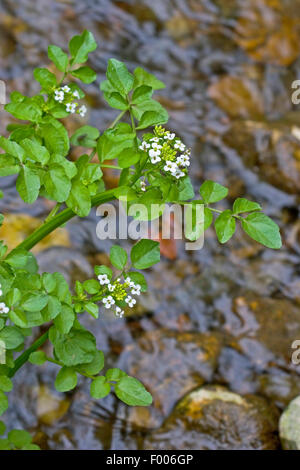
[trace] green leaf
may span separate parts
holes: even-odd
[[[282,243],[279,228],[277,224],[271,219],[263,213],[250,213],[247,217],[242,219],[242,228],[251,238],[265,246],[272,249],[281,249]]]
[[[66,72],[68,65],[68,57],[66,53],[59,47],[54,45],[49,45],[48,48],[48,56],[50,60],[54,63],[58,70],[62,72]]]
[[[21,297],[21,294],[18,288],[12,288],[8,293],[6,297],[6,304],[10,307],[18,303]]]
[[[59,202],[65,202],[68,198],[70,193],[71,187],[71,182],[65,172],[64,168],[59,165],[55,164],[50,167],[45,176],[43,182],[48,195],[56,201]]]
[[[77,35],[72,38],[69,44],[69,49],[71,54],[72,60],[72,64],[80,64],[86,62],[88,58],[88,54],[93,51],[97,48],[97,43],[95,42],[93,34],[86,30],[80,35]]]
[[[160,248],[159,243],[151,240],[146,239],[142,239],[132,248],[131,253],[131,259],[133,266],[137,269],[145,269],[150,267],[160,261]]]
[[[261,206],[257,203],[252,201],[250,201],[245,198],[237,198],[234,203],[233,208],[233,213],[236,214],[242,213],[262,210]]]
[[[10,103],[5,105],[4,109],[11,114],[16,118],[22,120],[26,120],[36,122],[41,118],[42,114],[42,110],[37,104],[33,103],[31,99],[25,98],[22,102]]]
[[[138,104],[142,103],[146,100],[148,100],[152,97],[153,91],[153,89],[149,86],[143,85],[136,88],[133,93],[131,101],[132,104]]]
[[[56,280],[54,276],[50,273],[43,273],[42,276],[42,283],[45,289],[48,293],[50,293],[55,289],[56,285]]]
[[[44,165],[49,161],[50,157],[50,155],[46,147],[45,147],[41,145],[37,142],[31,139],[26,138],[21,141],[20,144],[25,151],[26,153],[26,157],[31,159]]]
[[[43,351],[39,350],[40,351],[36,351],[30,354],[29,359],[28,359],[31,364],[39,365],[43,365],[47,360],[47,356],[46,355]]]
[[[127,377],[127,374],[123,371],[118,368],[111,368],[113,369],[108,369],[106,373],[106,380],[109,381],[117,382],[118,381],[122,378],[125,377]]]
[[[126,99],[119,93],[115,91],[111,92],[112,93],[103,92],[103,95],[108,104],[113,108],[121,110],[125,110],[129,109],[129,105]]]
[[[23,148],[18,144],[3,137],[0,137],[0,147],[4,149],[6,153],[7,153],[15,157],[21,162],[23,162],[25,156],[25,152]]]
[[[6,395],[0,389],[0,415],[1,415],[7,410],[8,406],[8,400]]]
[[[4,392],[9,392],[12,390],[13,386],[12,382],[9,377],[8,377],[4,375],[0,375],[0,390],[2,390]]]
[[[39,293],[35,293],[37,294],[26,294],[23,298],[22,304],[22,308],[26,311],[32,311],[34,312],[42,310],[47,304],[48,302],[48,296],[45,294]]]
[[[0,435],[3,435],[4,434],[6,429],[6,425],[1,421],[0,422]]]
[[[87,302],[85,305],[85,310],[91,315],[95,318],[97,319],[99,316],[99,309],[98,305],[92,302]]]
[[[82,217],[86,217],[89,213],[91,209],[91,198],[88,189],[84,186],[82,182],[77,180],[73,182],[71,191],[69,196],[66,202],[67,206],[73,210],[78,216]]]
[[[105,377],[101,376],[100,376],[91,382],[90,391],[91,396],[96,399],[100,399],[103,398],[109,394],[111,390],[111,388],[110,384],[106,383],[106,381]]]
[[[59,372],[56,378],[55,383],[55,387],[57,391],[62,392],[66,392],[75,388],[77,384],[77,375],[73,368],[65,367],[63,367]]]
[[[94,271],[97,277],[98,276],[104,274],[106,274],[109,279],[113,278],[112,277],[112,270],[108,267],[104,265],[100,265],[102,266],[96,266],[94,267]]]
[[[78,365],[76,369],[81,373],[85,373],[91,375],[95,375],[97,374],[103,369],[104,365],[104,355],[102,351],[97,351],[95,355],[93,360],[90,363]]]
[[[126,265],[128,256],[127,257],[127,252],[121,247],[117,245],[115,245],[111,247],[110,252],[110,260],[113,266],[122,271]]]
[[[140,67],[139,67],[135,69],[134,74],[134,88],[136,88],[142,85],[146,85],[150,87],[154,90],[162,89],[165,88],[165,84],[154,76],[154,75],[146,71]]]
[[[133,87],[134,78],[132,74],[128,70],[124,63],[119,61],[115,59],[109,59],[108,63],[106,75],[111,84],[122,96],[126,96]]]
[[[56,87],[57,83],[55,75],[45,68],[36,68],[33,73],[35,80],[39,82],[42,88],[42,90],[47,92],[52,90]]]
[[[29,204],[33,203],[37,198],[39,194],[40,186],[40,179],[37,173],[32,169],[28,167],[22,167],[17,179],[16,183],[16,187],[23,201]]]
[[[71,72],[72,76],[73,76],[79,79],[84,83],[89,84],[96,80],[97,76],[95,72],[90,67],[84,66],[85,67],[81,67],[78,69],[74,70]]]
[[[16,327],[12,326],[5,326],[0,332],[0,340],[3,341],[7,350],[15,349],[23,343],[24,339],[24,337],[20,330]]]
[[[13,250],[7,255],[7,256],[5,260],[6,263],[15,268],[25,268],[25,267],[28,262],[30,255],[30,253],[23,249],[17,248]]]
[[[41,125],[40,132],[45,141],[45,145],[51,154],[58,154],[62,157],[66,156],[69,151],[69,139],[67,131],[63,124],[55,119],[51,119],[50,121],[46,123]]]
[[[75,314],[72,308],[67,304],[62,304],[62,309],[58,316],[54,318],[54,323],[56,327],[61,334],[68,334],[72,327],[74,323],[75,319]]]
[[[8,433],[8,439],[16,448],[20,449],[28,445],[32,442],[32,437],[27,431],[14,429]]]
[[[0,177],[3,177],[11,175],[16,174],[20,171],[20,167],[19,164],[15,164],[16,162],[14,157],[4,154],[0,154]]]
[[[137,128],[138,130],[147,128],[151,126],[163,124],[167,122],[169,117],[167,111],[162,108],[163,109],[159,112],[155,111],[146,111],[142,116],[140,120],[139,124]]]
[[[85,125],[87,126],[83,126],[75,131],[70,140],[71,144],[75,146],[79,145],[84,147],[93,148],[91,147],[96,147],[97,142],[96,142],[100,135],[99,130],[91,126]]]
[[[143,274],[139,272],[136,272],[132,271],[128,273],[128,275],[133,282],[141,286],[141,292],[146,292],[148,288],[146,280]]]
[[[229,210],[225,210],[225,211],[221,213],[218,217],[215,222],[215,228],[216,232],[219,242],[223,244],[227,242],[233,235],[235,231],[236,227],[236,222],[234,218],[232,216],[232,212]]]
[[[186,201],[193,198],[195,195],[192,183],[188,175],[187,177],[183,177],[180,181],[179,188],[178,201]]]
[[[83,286],[84,290],[88,293],[91,294],[95,294],[99,292],[100,286],[98,281],[94,279],[92,279],[84,281]]]
[[[208,180],[204,182],[200,188],[199,192],[203,199],[206,204],[211,203],[217,202],[223,199],[227,196],[228,192],[228,189],[221,185],[215,182]]]
[[[118,157],[118,163],[121,168],[128,168],[134,165],[140,160],[141,155],[142,154],[133,148],[127,148],[122,151]]]
[[[72,329],[68,334],[63,336],[59,336],[57,340],[54,345],[55,347],[55,352],[58,358],[64,365],[69,366],[74,366],[80,364],[87,363],[92,361],[96,352],[96,342],[94,336],[89,332],[84,330],[80,330]]]
[[[136,379],[128,376],[121,379],[115,386],[115,392],[118,398],[125,403],[130,406],[148,406],[152,404],[152,398],[151,394],[147,391],[141,382]]]

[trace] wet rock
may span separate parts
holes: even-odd
[[[259,174],[263,180],[289,193],[298,193],[300,186],[300,154],[299,141],[291,136],[289,127],[281,125],[280,123],[268,123],[249,121],[244,122],[236,121],[230,127],[223,137],[223,143],[228,146],[236,150],[246,166],[249,167]]]
[[[289,404],[289,405],[280,418],[279,425],[279,429],[281,442],[284,449],[289,450],[300,450],[300,395]]]
[[[278,415],[276,409],[269,406],[265,400],[259,397],[249,395],[244,397],[234,393],[221,386],[205,386],[194,391],[186,396],[178,403],[173,412],[167,420],[161,430],[155,433],[143,443],[145,449],[172,449],[227,450],[273,450],[279,448],[279,440],[277,434]]]
[[[154,404],[151,410],[152,418],[149,422],[153,426],[161,423],[163,418],[167,416],[178,400],[190,390],[212,379],[214,371],[217,365],[217,359],[221,349],[222,340],[218,334],[208,334],[170,331],[166,329],[162,329],[155,331],[150,331],[140,336],[135,344],[129,345],[122,354],[119,366],[130,375],[137,377],[141,380],[153,395],[154,399]]]
[[[35,230],[44,223],[41,219],[24,214],[5,214],[4,224],[1,229],[1,239],[3,239],[8,246],[9,249],[13,249]],[[34,247],[32,252],[37,253],[52,246],[62,246],[66,247],[70,246],[69,236],[67,230],[63,228],[58,228],[55,232],[50,234]]]
[[[251,57],[255,60],[283,66],[291,65],[297,58],[299,53],[298,46],[300,38],[297,17],[299,9],[292,0],[284,2],[277,0],[242,0],[240,3],[241,7],[238,14],[239,18],[236,27],[237,43],[246,50]]]
[[[256,119],[262,116],[263,113],[261,97],[256,87],[255,83],[252,82],[239,77],[229,76],[225,76],[211,86],[208,91],[209,96],[216,101],[219,107],[223,109],[226,113],[235,118],[240,117],[245,119],[254,118]]]

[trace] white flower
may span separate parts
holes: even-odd
[[[184,151],[186,147],[180,140],[176,140],[175,143],[174,147],[175,149],[179,149],[180,151]]]
[[[110,307],[115,304],[115,301],[112,296],[108,296],[108,297],[102,299],[102,301],[106,309],[112,308]]]
[[[159,138],[157,137],[153,137],[153,138],[149,140],[152,142],[159,142]]]
[[[62,86],[62,90],[67,93],[70,92],[70,87],[66,85],[63,87]]]
[[[158,150],[162,148],[162,146],[155,142],[152,143],[152,148]],[[150,152],[149,153],[150,155]]]
[[[175,137],[175,133],[173,133],[167,132],[167,133],[164,137],[164,139],[173,140]]]
[[[3,292],[0,288],[0,296],[4,295],[3,294]]]
[[[158,156],[153,157],[151,159],[151,163],[154,164],[155,164],[161,161],[161,158]]]
[[[140,182],[141,189],[140,187],[141,191],[146,191],[146,183],[143,181]]]
[[[130,287],[135,287],[135,285],[133,281],[132,282],[130,277],[127,277],[125,280],[125,281],[129,286]]]
[[[85,105],[82,105],[79,109],[78,111],[81,117],[84,117],[87,111],[87,109]]]
[[[177,170],[177,166],[175,162],[169,161],[167,161],[165,166],[164,167],[164,171],[173,173],[174,172]]]
[[[137,284],[137,286],[136,284],[132,290],[131,289],[131,294],[133,295],[137,295],[139,296],[141,292],[140,293],[141,289],[141,286]]]
[[[1,302],[0,305],[0,314],[4,314],[2,313],[7,314],[9,311],[9,309],[4,302]]]
[[[63,91],[55,90],[55,94],[54,99],[59,102],[62,103],[64,99],[64,93]]]
[[[172,175],[178,179],[186,175],[185,174],[185,173],[179,169],[178,169],[174,172],[172,172]]]
[[[110,284],[110,282],[107,275],[105,274],[101,275],[98,275],[98,279],[100,283],[100,285]]]
[[[66,111],[71,113],[75,113],[76,108],[77,104],[78,103],[68,103],[66,106]]]
[[[182,156],[177,157],[176,164],[177,162],[177,165],[186,167],[190,166],[190,160],[188,155],[184,154],[180,155]]]
[[[125,300],[125,301],[131,309],[136,303],[136,299],[132,298],[131,296],[127,296]]]
[[[149,154],[150,158],[156,157],[160,155],[161,153],[159,149],[150,149]]]
[[[112,292],[114,291],[116,286],[111,284],[108,284],[108,289],[111,293]]]
[[[150,148],[150,144],[149,144],[145,141],[143,141],[141,145],[139,147],[140,150],[145,151],[149,148]]]
[[[78,99],[80,99],[80,96],[78,91],[76,89],[73,93],[73,96],[77,98]]]
[[[116,316],[117,316],[121,318],[123,317],[124,313],[124,312],[120,307],[116,306]]]

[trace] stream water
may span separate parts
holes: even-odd
[[[169,128],[179,134],[192,151],[192,178],[196,191],[204,179],[213,179],[230,188],[229,205],[238,195],[258,200],[281,227],[285,247],[278,251],[264,249],[239,231],[226,246],[219,245],[212,230],[207,231],[204,249],[187,253],[182,242],[163,243],[163,261],[147,273],[149,294],[142,296],[140,306],[122,321],[105,314],[97,321],[91,318],[84,320],[95,335],[99,346],[105,353],[108,366],[119,366],[143,381],[155,398],[151,408],[128,409],[112,396],[98,402],[89,398],[88,384],[83,380],[74,393],[63,395],[55,392],[53,384],[57,366],[35,367],[28,365],[17,374],[10,409],[6,414],[9,426],[29,429],[43,448],[58,449],[117,449],[160,448],[162,441],[165,448],[244,448],[248,444],[232,442],[229,430],[225,423],[222,436],[210,440],[211,426],[198,428],[194,419],[185,426],[176,415],[176,405],[187,393],[204,384],[222,385],[230,391],[265,403],[274,423],[272,444],[257,436],[257,448],[280,448],[277,433],[278,415],[294,397],[300,394],[300,367],[291,363],[291,343],[300,337],[300,232],[299,209],[300,169],[300,108],[291,101],[291,83],[300,77],[300,0],[58,0],[0,0],[0,78],[6,82],[8,92],[16,89],[27,94],[35,93],[38,85],[32,79],[33,67],[47,65],[47,47],[49,43],[65,47],[71,37],[86,28],[93,32],[100,47],[91,55],[90,64],[99,73],[97,83],[86,87],[89,114],[86,121],[103,130],[117,114],[107,107],[99,91],[99,80],[104,79],[107,60],[111,57],[124,60],[131,70],[140,65],[156,75],[167,84],[157,97],[170,113]],[[35,250],[42,270],[61,271],[69,281],[83,280],[92,275],[92,266],[106,261],[111,241],[99,241],[96,236],[97,219],[94,210],[86,220],[75,219]],[[35,228],[50,208],[42,199],[30,207],[22,203],[14,188],[14,178],[1,179],[5,195],[0,208],[8,217],[0,235],[12,246]],[[4,135],[9,116],[1,112],[0,133]],[[107,185],[114,185],[117,174],[106,173]],[[70,131],[81,125],[82,121],[70,119]],[[260,437],[259,423],[250,431]],[[216,411],[215,420],[221,419],[222,409]],[[130,240],[122,245],[130,248]]]

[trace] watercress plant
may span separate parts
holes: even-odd
[[[146,406],[152,403],[152,396],[137,379],[116,368],[104,371],[104,357],[92,333],[82,326],[79,318],[86,312],[97,320],[102,309],[108,309],[118,317],[123,317],[126,308],[134,307],[139,295],[147,290],[147,284],[141,271],[160,261],[159,242],[143,239],[133,246],[129,258],[127,252],[118,245],[113,246],[110,253],[111,266],[95,266],[95,277],[70,288],[61,273],[39,273],[37,262],[30,250],[47,235],[75,216],[84,217],[88,215],[92,207],[117,198],[126,197],[128,201],[150,205],[155,202],[164,206],[169,202],[190,204],[194,209],[198,203],[204,206],[204,231],[212,224],[216,213],[214,225],[218,239],[221,243],[227,242],[235,232],[237,221],[250,237],[267,247],[277,249],[282,245],[278,226],[263,213],[260,204],[238,197],[232,208],[223,211],[212,206],[226,197],[229,190],[214,181],[205,181],[200,188],[200,199],[194,200],[194,190],[188,175],[191,153],[178,136],[161,126],[168,121],[168,114],[161,104],[152,97],[155,91],[164,88],[164,84],[153,75],[139,67],[131,74],[125,64],[115,59],[109,60],[106,74],[107,78],[99,87],[107,104],[120,112],[109,128],[105,130],[84,124],[70,137],[62,120],[75,113],[84,116],[87,110],[80,82],[88,84],[96,80],[96,73],[86,63],[89,53],[97,48],[92,32],[85,31],[70,40],[68,54],[54,44],[48,47],[48,55],[58,71],[54,74],[44,67],[34,70],[34,77],[40,85],[40,93],[30,98],[16,91],[10,94],[10,102],[4,109],[20,122],[8,125],[8,137],[0,136],[0,176],[16,175],[16,188],[22,200],[31,205],[40,196],[55,202],[55,206],[42,225],[9,253],[4,243],[0,241],[0,344],[5,346],[5,363],[0,366],[0,416],[8,408],[8,395],[13,386],[13,376],[28,361],[38,367],[48,361],[57,365],[56,390],[63,392],[75,389],[79,374],[90,380],[90,395],[96,399],[104,398],[113,390],[119,399],[130,406]],[[27,431],[11,430],[0,442],[1,449],[37,449]],[[103,179],[102,168],[109,166],[120,170],[119,187],[106,191]],[[70,146],[79,146],[88,149],[75,163],[69,159]],[[47,356],[41,347],[47,340],[53,345],[52,354]],[[4,435],[5,425],[0,421],[0,433]],[[118,160],[112,165],[105,163],[110,160]],[[0,214],[0,226],[5,217]],[[45,332],[39,337],[39,327]]]

